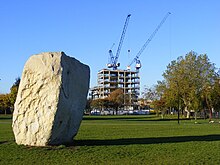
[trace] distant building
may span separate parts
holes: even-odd
[[[119,88],[123,90],[125,96],[128,96],[125,98],[127,98],[124,103],[124,109],[137,109],[138,107],[138,97],[140,94],[140,79],[139,75],[137,71],[123,70],[115,70],[103,69],[98,72],[97,79],[98,86],[94,87],[90,89],[90,95],[92,99],[103,98],[107,97],[110,93]]]

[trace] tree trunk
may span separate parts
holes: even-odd
[[[162,110],[161,114],[161,118],[164,119],[164,112]]]
[[[210,122],[212,119],[212,114],[213,116],[212,112],[212,108],[209,108],[210,113],[209,120]]]
[[[197,111],[195,111],[195,123],[197,123]]]
[[[190,112],[187,107],[187,106],[183,109],[185,109],[185,111],[187,114],[186,118],[189,119],[190,117]]]

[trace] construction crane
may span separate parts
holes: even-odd
[[[121,66],[120,65],[120,63],[118,63],[118,60],[121,49],[125,35],[128,24],[131,14],[127,15],[127,16],[123,29],[121,37],[119,43],[116,54],[114,57],[112,50],[110,48],[109,53],[110,57],[110,61],[107,65],[108,68],[113,68],[113,70],[117,70],[117,67]]]
[[[169,12],[168,12],[157,27],[154,31],[150,36],[146,42],[144,44],[135,57],[130,64],[130,65],[127,66],[128,71],[129,70],[131,69],[131,65],[135,62],[136,62],[136,70],[139,70],[141,67],[141,63],[139,59],[140,56],[151,41],[154,37],[163,24],[171,13]]]

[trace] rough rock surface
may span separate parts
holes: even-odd
[[[49,52],[31,56],[24,67],[16,101],[13,116],[13,121],[12,125],[15,138],[17,144],[36,146],[55,145],[63,144],[72,142],[73,138],[77,133],[83,116],[83,112],[86,104],[88,90],[89,88],[90,70],[88,66],[81,63],[77,60],[66,55],[62,52]]]

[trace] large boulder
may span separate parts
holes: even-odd
[[[77,60],[66,55],[62,52],[49,52],[31,56],[24,67],[16,101],[15,106],[12,125],[15,138],[17,144],[36,146],[56,145],[70,143],[73,141],[73,137],[77,134],[83,116],[83,112],[86,104],[89,86],[90,70],[88,66],[81,63]]]

